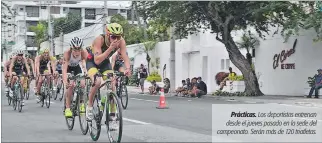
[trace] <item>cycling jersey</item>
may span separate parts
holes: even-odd
[[[47,66],[49,61],[55,61],[56,59],[56,58],[52,56],[48,59],[43,59],[45,58],[40,59],[39,64],[39,70],[40,74],[44,74],[44,71],[48,70],[48,67]]]
[[[15,71],[16,75],[22,75],[23,71],[24,62],[21,60],[20,61],[16,60],[13,64],[13,69],[12,69],[14,73]]]
[[[90,76],[94,75],[98,72],[102,73],[103,74],[114,72],[112,70],[111,64],[109,58],[115,53],[116,49],[113,50],[106,59],[103,60],[99,65],[95,64],[94,60],[94,56],[95,50],[94,52],[93,46],[86,48],[88,52],[88,56],[86,62],[86,67],[88,71],[88,75],[90,75]],[[104,42],[101,48],[103,54],[108,48],[110,44],[109,37],[108,40],[104,34],[99,35],[102,36],[104,40]]]
[[[79,63],[81,62],[82,58],[82,56],[81,55],[75,58],[71,53],[70,55],[69,64],[67,69],[67,73],[72,73],[73,71],[74,75],[76,75],[82,73],[82,70]]]

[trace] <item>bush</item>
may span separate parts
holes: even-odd
[[[133,72],[130,78],[129,79],[129,85],[136,85],[137,79],[138,81],[138,75],[137,77],[138,72],[138,68],[135,68],[133,71]]]
[[[229,80],[236,81],[244,81],[244,79],[243,75],[238,75],[233,77]]]
[[[161,82],[162,80],[160,73],[159,75],[158,72],[152,72],[147,78],[146,80],[150,82],[152,82],[154,80],[157,82]]]

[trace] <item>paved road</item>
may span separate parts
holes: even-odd
[[[122,142],[212,142],[212,104],[238,104],[242,103],[251,104],[241,100],[230,100],[227,98],[217,98],[205,97],[200,99],[196,99],[175,97],[167,97],[167,103],[170,108],[163,110],[159,110],[155,108],[158,104],[159,96],[152,96],[135,94],[131,94],[130,97],[128,109],[124,111],[124,128]],[[73,131],[69,131],[66,126],[65,119],[62,111],[63,103],[58,101],[53,101],[51,107],[48,109],[36,104],[35,97],[33,96],[27,101],[25,101],[26,105],[23,109],[22,113],[13,110],[12,106],[8,106],[7,100],[3,93],[2,89],[2,106],[2,141],[7,142],[49,142],[86,142],[91,140],[89,135],[82,135],[79,126],[78,120],[76,120],[75,126]],[[98,142],[104,142],[108,141],[107,135],[103,133],[107,130],[104,128],[100,138]],[[228,141],[224,138],[218,137],[217,141]],[[4,89],[3,82],[0,87]]]

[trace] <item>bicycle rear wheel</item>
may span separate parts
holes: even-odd
[[[61,102],[65,93],[64,92],[64,84],[62,84],[61,87],[60,91],[61,89],[61,97],[59,99]]]
[[[14,91],[13,95],[12,100],[13,109],[16,110],[17,106],[17,95],[16,97],[17,92],[16,94],[14,90],[13,93]]]
[[[120,96],[121,100],[121,102],[123,109],[126,109],[128,105],[128,94],[126,85],[121,85],[121,87],[119,89]],[[124,95],[123,93],[124,90]]]
[[[80,107],[83,103],[84,104],[85,110],[86,112],[86,106],[85,104],[87,100],[85,94],[84,96],[84,92],[80,91],[78,94],[78,101],[77,99],[78,104],[77,105],[79,106],[77,106],[79,121],[81,130],[83,135],[86,135],[88,131],[88,124],[86,120],[86,116],[85,112],[82,112]],[[83,99],[79,98],[82,97],[83,97]]]
[[[99,98],[100,99],[99,91],[98,89],[97,93],[94,98],[93,109],[94,119],[91,121],[89,121],[89,125],[90,135],[93,141],[97,141],[99,139],[101,131],[101,122],[102,116],[103,116],[101,111],[100,110],[100,102]],[[96,107],[94,104],[96,100]],[[94,124],[96,127],[95,129],[93,126]],[[93,132],[93,129],[97,131],[95,132]],[[95,123],[92,122],[95,121]]]
[[[45,100],[46,107],[49,108],[50,107],[50,103],[51,95],[52,90],[48,88],[48,86],[46,83],[47,87],[44,89],[46,89],[44,97],[45,97],[44,102]]]
[[[123,125],[122,108],[121,102],[117,96],[117,95],[110,91],[108,101],[106,107],[106,125],[108,137],[110,142],[115,142],[120,143],[122,138]],[[114,109],[116,106],[115,113],[114,111],[115,116],[113,118],[111,115],[109,110],[112,109],[111,102],[115,104]],[[113,123],[115,127],[111,127],[113,126]]]

